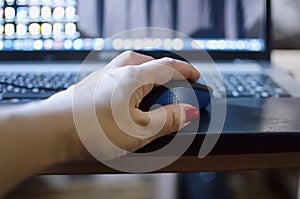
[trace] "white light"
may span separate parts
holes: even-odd
[[[218,44],[216,40],[210,40],[206,42],[206,45],[208,49],[215,50],[218,48]]]
[[[2,7],[0,7],[0,18],[3,18],[3,14],[4,16],[3,12],[4,12]]]
[[[123,40],[121,39],[114,39],[112,45],[115,50],[119,50],[123,49]]]
[[[52,0],[41,0],[43,5],[48,5],[52,3]]]
[[[84,49],[87,50],[91,50],[93,46],[93,42],[92,39],[84,39],[83,44]]]
[[[246,48],[244,47],[246,47],[245,42],[241,41],[237,41],[236,44],[236,49],[242,50]]]
[[[55,35],[59,35],[63,30],[63,24],[59,23],[55,23],[53,26],[53,34]]]
[[[41,13],[42,18],[46,19],[51,18],[52,14],[51,8],[50,7],[44,6],[43,8],[42,6]]]
[[[197,40],[193,40],[191,43],[192,48],[195,49],[203,49],[204,47],[205,46],[203,41]]]
[[[40,7],[36,6],[32,6],[30,7],[29,8],[29,14],[30,18],[35,19],[39,18],[40,14]]]
[[[124,45],[124,49],[129,50],[127,49],[132,49],[133,45],[133,43],[131,39],[125,39],[124,42],[123,47]]]
[[[23,48],[28,49],[33,49],[33,40],[24,40],[23,44]]]
[[[12,24],[6,24],[4,30],[5,34],[8,36],[13,36],[15,32],[15,26]]]
[[[76,4],[76,0],[66,0],[69,5],[72,5]]]
[[[184,43],[182,39],[177,38],[173,40],[173,49],[176,50],[182,50],[184,47]]]
[[[157,38],[153,40],[153,44],[154,48],[161,48],[162,46],[162,40]]]
[[[65,40],[63,46],[64,44],[64,48],[68,50],[72,48],[73,44],[72,40]]]
[[[219,49],[223,50],[227,48],[227,42],[226,44],[225,40],[220,40],[219,42],[218,40],[218,45]]]
[[[9,20],[11,20],[15,18],[15,9],[12,7],[6,7],[5,10],[5,18]]]
[[[3,41],[1,39],[0,41],[0,49],[1,51],[4,47]]]
[[[39,3],[39,0],[29,0],[29,4],[35,4]]]
[[[73,23],[68,23],[65,25],[65,29],[66,35],[71,36],[73,36],[76,32],[76,25]]]
[[[230,40],[228,41],[227,42],[227,48],[230,49],[235,49],[235,42],[231,40]]]
[[[41,26],[41,32],[44,37],[49,37],[51,35],[52,31],[52,25],[48,23],[43,23]]]
[[[16,0],[6,0],[7,4],[9,5],[13,5],[15,1]]]
[[[64,12],[64,8],[60,7],[56,7],[53,11],[53,15],[54,19],[62,19],[63,18],[65,13]]]
[[[30,23],[28,30],[29,28],[29,33],[33,35],[34,36],[38,35],[40,32],[40,25],[37,23],[32,23],[31,25]]]
[[[137,50],[140,49],[144,48],[143,47],[143,41],[140,39],[135,39],[133,42],[133,48]]]
[[[22,37],[26,35],[27,31],[27,26],[23,24],[17,24],[16,31],[16,32],[19,37]]]
[[[14,40],[13,44],[13,48],[16,50],[21,50],[23,47],[23,42],[25,41],[21,40]]]
[[[27,0],[17,0],[17,5],[26,5],[27,4]]]
[[[152,40],[150,39],[145,39],[144,42],[144,48],[147,49],[152,49],[154,47],[153,44]]]
[[[49,50],[53,48],[54,42],[52,40],[48,39],[49,40],[45,40],[44,43],[44,48],[47,50]]]
[[[251,41],[250,44],[252,50],[257,51],[261,50],[261,43],[258,41]]]
[[[13,41],[11,40],[5,40],[4,43],[4,48],[10,49],[13,45]]]
[[[82,39],[76,39],[73,44],[73,48],[76,50],[81,50],[83,47],[83,43]]]
[[[165,39],[163,42],[163,48],[166,50],[171,50],[172,48],[172,40],[170,39]]]
[[[17,19],[20,21],[25,21],[27,17],[28,13],[28,8],[23,7],[19,7],[17,10]]]
[[[100,38],[101,39],[95,39],[94,42],[94,50],[102,50],[104,47],[104,40]]]
[[[2,25],[0,25],[0,34],[3,34],[4,32],[4,26]]]
[[[74,19],[76,14],[76,12],[75,7],[71,6],[67,6],[69,7],[66,7],[65,14],[67,19]]]
[[[62,49],[63,44],[62,41],[55,41],[54,44],[54,49],[58,50]]]
[[[60,0],[53,0],[55,5],[55,6],[60,5],[61,5],[65,2],[64,1]]]
[[[43,44],[42,40],[36,40],[35,42],[34,40],[33,46],[35,50],[41,50],[43,48]]]

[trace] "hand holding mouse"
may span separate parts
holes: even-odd
[[[0,196],[22,180],[38,172],[44,168],[58,163],[85,159],[89,160],[90,156],[78,135],[74,112],[85,113],[92,107],[95,111],[100,125],[105,135],[114,145],[108,143],[103,140],[94,140],[90,133],[95,131],[95,127],[87,125],[92,118],[81,118],[82,122],[86,122],[82,129],[85,139],[95,145],[90,146],[89,151],[97,152],[103,159],[108,160],[120,157],[128,152],[134,151],[159,137],[176,131],[199,116],[198,109],[188,104],[172,104],[158,108],[149,112],[140,110],[139,105],[141,101],[155,86],[163,84],[171,80],[186,79],[190,81],[196,81],[200,75],[198,71],[187,63],[169,58],[155,60],[151,57],[131,52],[125,52],[110,62],[108,66],[109,70],[105,73],[100,69],[96,71],[75,85],[64,91],[60,92],[45,100],[11,108],[3,108],[0,112],[0,126],[1,138],[0,143],[1,149],[0,153],[1,161],[5,163],[0,165]],[[114,108],[117,108],[117,116],[129,112],[130,116],[118,118],[130,129],[133,125],[138,127],[144,131],[124,132],[117,124],[113,114]],[[162,124],[161,128],[156,133],[157,127]],[[99,77],[101,77],[101,84],[99,84]],[[115,93],[119,97],[113,97]],[[89,99],[94,99],[94,103]],[[75,107],[73,102],[77,102]]]
[[[88,99],[95,97],[95,106],[99,123],[104,134],[113,143],[105,142],[103,137],[98,139],[88,135],[88,132],[92,132],[96,129],[91,125],[85,125],[84,130],[86,134],[80,138],[85,140],[85,144],[95,146],[88,151],[99,154],[104,160],[113,159],[125,155],[128,151],[132,152],[142,147],[157,138],[176,131],[183,127],[188,123],[197,118],[199,114],[198,109],[188,104],[172,104],[158,108],[149,112],[140,110],[139,105],[144,97],[155,87],[163,84],[171,80],[179,80],[186,79],[192,82],[197,80],[200,76],[199,72],[188,63],[177,60],[166,58],[155,60],[151,57],[132,52],[125,52],[113,60],[108,66],[106,71],[99,70],[93,73],[73,87],[49,99],[55,103],[59,102],[64,103],[72,103],[65,101],[71,99],[75,90],[80,96],[75,95],[77,103],[76,110],[84,112],[92,103]],[[77,152],[84,151],[84,147],[78,139],[74,147]],[[77,137],[74,123],[72,133],[73,137]],[[125,125],[125,130],[117,123],[117,119]],[[117,108],[117,112],[115,115],[112,109]],[[135,129],[132,127],[136,125],[139,128]],[[113,97],[113,92],[118,94]],[[77,153],[75,157],[81,157]],[[126,115],[127,110],[130,115]],[[158,127],[159,131],[155,132]],[[101,81],[98,80],[101,76]],[[131,132],[126,132],[126,129]],[[163,125],[160,123],[164,121]]]

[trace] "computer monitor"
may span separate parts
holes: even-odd
[[[250,52],[258,53],[263,52],[267,49],[266,14],[267,6],[265,1],[257,0],[251,1],[245,0],[121,0],[6,0],[0,0],[0,51],[5,52],[15,51],[44,52],[66,52],[109,51],[138,50],[153,51],[157,50],[184,51],[196,51],[200,48],[208,51],[225,52]],[[168,29],[187,36],[179,39],[175,34],[161,36],[156,33],[152,35],[150,31],[136,38],[129,34],[127,38],[115,36],[124,31],[152,27]]]

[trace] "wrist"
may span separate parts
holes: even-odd
[[[89,157],[89,153],[87,152],[80,139],[77,133],[75,123],[73,118],[72,105],[72,96],[68,96],[72,94],[68,89],[55,95],[46,100],[41,103],[42,109],[47,110],[44,112],[47,112],[46,117],[52,118],[47,120],[52,123],[54,129],[52,130],[58,140],[58,143],[60,143],[59,150],[60,156],[57,156],[57,162],[62,162],[75,161],[85,159]]]
[[[58,109],[52,104],[47,102],[47,100],[28,105],[29,112],[27,118],[33,121],[28,123],[37,124],[33,128],[37,135],[37,136],[41,136],[36,140],[44,140],[45,146],[45,152],[48,153],[49,157],[50,164],[55,164],[67,161],[70,159],[69,150],[71,143],[70,135],[73,130],[71,123],[72,119],[72,114],[68,112]]]

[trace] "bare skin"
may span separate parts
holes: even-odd
[[[73,116],[72,101],[73,93],[75,88],[84,94],[97,83],[93,74],[74,86],[53,96],[46,100],[11,108],[0,109],[0,131],[1,135],[0,144],[0,155],[1,159],[0,170],[0,197],[21,181],[38,172],[42,169],[48,166],[67,161],[85,159],[91,157],[79,139],[75,126]],[[129,136],[118,129],[113,130],[113,135],[108,135],[119,146],[129,151],[134,151],[139,148],[150,142],[158,137],[171,133],[178,129],[184,124],[188,122],[186,115],[182,114],[187,110],[191,110],[196,116],[200,113],[193,107],[187,104],[163,106],[158,112],[164,110],[167,114],[167,119],[165,124],[161,131],[157,134],[146,138],[141,138]],[[173,68],[185,78],[191,81],[196,81],[200,75],[198,71],[188,64],[183,62],[171,59],[167,59],[155,60],[151,57],[146,56],[131,52],[125,52],[113,60],[110,64],[115,67],[116,73],[123,68],[130,67],[140,67],[142,70],[133,70],[139,78],[144,79],[142,75],[144,68],[148,73],[155,69],[155,72],[159,71],[159,65],[163,64]],[[133,120],[139,125],[143,126],[149,122],[149,114],[138,110],[137,105],[139,102],[156,84],[145,86],[137,90],[130,102],[130,110]],[[106,123],[108,128],[115,126],[113,118],[109,118],[109,112],[106,116],[105,114],[110,111],[105,101],[96,104],[97,113],[103,113],[107,119]],[[179,78],[175,75],[169,75],[157,76],[158,80],[162,83]],[[117,158],[116,154],[108,149],[102,154],[109,159]],[[96,95],[103,96],[106,89],[101,87],[97,91]],[[84,101],[81,108],[84,112],[85,105]],[[106,100],[110,100],[108,94]],[[108,78],[106,81],[113,81]]]

